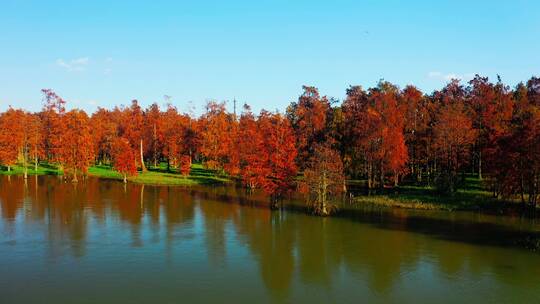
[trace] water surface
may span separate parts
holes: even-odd
[[[128,184],[91,178],[77,184],[65,183],[56,176],[30,177],[26,183],[21,177],[0,177],[0,303],[223,303],[227,302],[246,303],[333,303],[471,303],[475,302],[508,303],[540,303],[540,254],[515,246],[516,240],[528,233],[538,233],[538,223],[523,218],[497,217],[466,213],[423,213],[400,210],[357,210],[351,215],[328,218],[320,218],[293,211],[271,211],[262,206],[265,199],[259,195],[248,196],[239,188],[187,188]]]

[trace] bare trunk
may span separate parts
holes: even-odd
[[[39,158],[35,157],[34,162],[34,169],[36,172],[37,174],[38,166],[38,159]]]
[[[479,154],[478,167],[478,171],[479,179],[482,180],[482,154],[480,150]]]
[[[144,163],[143,152],[143,139],[141,139],[140,142],[140,156],[141,168],[142,172],[146,172],[147,170]]]
[[[12,171],[11,170],[11,166],[9,165],[6,167],[8,168],[8,172]]]
[[[126,183],[127,183],[127,175],[125,174],[123,174],[123,182]]]
[[[72,182],[74,182],[74,183],[78,182],[77,174],[76,170],[74,170]]]
[[[372,175],[372,168],[371,164],[368,164],[368,169],[367,167],[368,175],[368,189],[369,189],[373,188]]]
[[[25,148],[24,152],[25,150],[23,157],[24,174],[24,175],[25,182],[28,176],[28,155]]]
[[[154,124],[153,127],[153,159],[154,167],[157,167],[157,151],[156,147],[157,137],[157,131],[156,124]]]

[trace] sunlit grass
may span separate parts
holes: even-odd
[[[143,173],[141,172],[134,176],[128,178],[129,182],[144,184],[169,185],[203,185],[218,184],[230,182],[230,179],[219,175],[214,171],[206,169],[200,164],[193,164],[189,176],[182,176],[176,169],[172,168],[168,172],[166,163],[162,163],[157,167],[149,167],[149,171]],[[88,168],[88,175],[101,178],[118,180],[122,180],[123,176],[108,165],[97,165]],[[38,167],[38,171],[34,170],[34,166],[28,166],[28,175],[61,175],[64,173],[58,167],[52,164],[42,163]],[[11,166],[11,170],[8,172],[6,167],[0,167],[0,175],[22,175],[25,169],[19,165]]]
[[[186,176],[181,175],[176,169],[172,168],[168,171],[167,168],[166,163],[161,163],[158,167],[149,166],[147,172],[140,172],[136,175],[128,178],[129,182],[144,184],[165,185],[203,185],[225,183],[230,180],[226,178],[217,176],[213,171],[205,169],[201,164],[192,164],[190,175]],[[89,168],[89,175],[90,175],[102,178],[115,179],[122,179],[122,175],[111,168],[111,167],[102,165]]]
[[[477,210],[489,208],[497,208],[508,202],[494,198],[491,193],[483,188],[482,181],[476,177],[468,176],[461,188],[452,195],[440,195],[434,187],[413,185],[400,185],[399,187],[383,190],[370,195],[359,195],[353,198],[353,202],[360,203],[369,203],[383,206],[416,209],[435,210],[433,209],[446,210]]]
[[[63,173],[55,167],[43,164],[38,165],[37,171],[33,164],[28,166],[28,175],[60,175]],[[11,170],[7,172],[7,166],[0,166],[0,175],[24,175],[24,167],[20,165],[15,165],[11,166]]]

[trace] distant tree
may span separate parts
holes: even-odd
[[[167,169],[170,170],[170,165],[176,166],[179,165],[181,166],[186,159],[184,156],[186,155],[190,158],[189,165],[191,165],[191,156],[192,147],[189,146],[193,144],[190,132],[191,117],[183,114],[179,114],[175,106],[169,105],[166,112],[162,114],[163,143],[161,144],[163,156],[167,158]]]
[[[58,162],[59,151],[61,143],[62,132],[66,129],[62,124],[62,118],[65,114],[65,107],[66,101],[50,89],[42,89],[44,105],[40,114],[43,138],[44,141],[43,146],[45,156],[49,161]]]
[[[205,112],[200,119],[201,127],[201,145],[200,149],[205,158],[205,164],[208,168],[216,170],[223,170],[228,160],[230,149],[233,146],[230,134],[232,127],[232,116],[225,110],[225,103],[217,103],[212,101],[207,103]]]
[[[434,127],[434,146],[437,156],[438,175],[437,180],[437,185],[442,192],[453,193],[457,190],[458,178],[458,173],[463,171],[468,162],[470,150],[472,145],[476,140],[477,132],[473,127],[473,123],[468,111],[464,104],[463,97],[458,88],[456,88],[457,82],[452,82],[441,93],[442,103],[438,110]]]
[[[502,149],[500,166],[496,172],[495,179],[502,195],[508,197],[518,194],[524,206],[527,202],[530,206],[535,206],[539,204],[540,188],[540,148],[540,99],[540,79],[534,77],[526,83],[528,85],[520,84],[516,87],[513,97],[515,105],[511,125],[511,132],[507,136],[503,136],[499,145]]]
[[[331,120],[332,111],[329,100],[325,97],[320,96],[317,88],[309,86],[303,86],[304,93],[299,97],[298,102],[291,104],[288,109],[288,116],[295,131],[297,143],[298,154],[297,164],[302,170],[313,153],[313,148],[315,144],[326,141],[328,136],[328,124]]]
[[[124,183],[127,183],[127,177],[130,176],[136,175],[137,171],[136,160],[137,160],[136,153],[127,139],[120,137],[115,139],[112,150],[113,164],[114,168],[123,175],[123,179]]]
[[[399,99],[400,107],[404,112],[405,124],[403,133],[408,152],[408,161],[409,171],[416,181],[421,182],[423,174],[426,170],[427,165],[429,161],[429,148],[431,144],[430,128],[431,116],[429,110],[430,106],[427,99],[420,90],[413,86],[409,85],[401,92]]]
[[[261,140],[256,143],[259,156],[253,163],[253,177],[254,183],[260,186],[270,197],[272,206],[277,207],[278,202],[288,193],[294,188],[294,181],[297,171],[295,161],[297,154],[295,142],[294,132],[288,120],[279,114],[274,114],[266,111],[262,111],[258,119],[258,129],[261,135]]]
[[[158,104],[154,103],[148,107],[144,113],[144,132],[143,136],[146,143],[146,153],[149,159],[151,159],[154,167],[157,166],[161,156],[161,152],[163,149],[164,132],[163,131],[163,116]]]
[[[380,179],[379,184],[382,188],[384,184],[385,176],[390,175],[393,177],[393,183],[397,186],[400,174],[405,173],[408,156],[407,146],[405,145],[404,130],[405,122],[404,109],[400,108],[398,102],[398,97],[399,91],[397,87],[387,82],[380,82],[376,88],[370,90],[370,99],[371,103],[367,116],[369,121],[368,125],[373,127],[372,134],[369,139],[371,159],[375,161]]]
[[[141,168],[143,172],[147,171],[144,161],[144,125],[144,114],[137,100],[133,100],[130,107],[123,108],[121,121],[119,129],[120,129],[119,135],[129,140],[131,145],[134,150],[139,150],[139,154],[138,161]]]
[[[73,183],[78,181],[78,174],[86,174],[90,165],[92,164],[94,157],[92,138],[90,130],[89,118],[84,111],[79,110],[75,110],[68,111],[62,119],[63,120],[62,124],[65,128],[62,133],[58,149],[58,161],[63,165],[65,175],[71,175]]]
[[[98,110],[91,115],[90,122],[92,127],[91,130],[96,162],[99,163],[110,161],[111,157],[113,141],[117,138],[119,119],[120,111],[110,111],[99,107]]]
[[[342,143],[343,157],[343,161],[346,171],[349,176],[354,178],[367,177],[368,165],[368,161],[366,152],[368,147],[366,146],[369,128],[367,117],[367,110],[369,105],[368,94],[363,90],[361,86],[352,86],[346,90],[347,96],[341,107],[344,119],[344,126]]]
[[[308,196],[308,202],[313,208],[315,213],[325,216],[330,214],[333,208],[331,201],[343,192],[343,186],[345,178],[343,172],[343,167],[339,153],[331,148],[329,144],[317,144],[314,148],[314,154],[309,160],[304,171],[304,183]]]
[[[262,137],[262,132],[260,132],[257,121],[248,105],[244,105],[244,110],[240,117],[238,135],[238,145],[237,147],[239,163],[239,169],[242,182],[247,187],[251,189],[257,187],[256,173],[260,170],[257,166],[263,164],[257,161],[260,156],[259,149],[264,144],[264,140]]]
[[[30,113],[27,113],[26,116],[25,124],[27,140],[27,147],[26,147],[28,159],[32,159],[34,163],[34,170],[37,171],[38,169],[39,160],[45,157],[43,134],[42,122],[39,115]]]
[[[24,144],[24,138],[25,134],[24,129],[24,121],[25,113],[21,110],[16,110],[10,107],[9,109],[0,116],[0,162],[7,167],[8,171],[10,171],[12,166],[16,163]]]

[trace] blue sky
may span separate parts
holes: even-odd
[[[185,1],[52,1],[2,0],[0,4],[0,111],[11,105],[35,111],[41,108],[40,88],[51,88],[68,100],[68,106],[94,111],[97,106],[108,107],[128,103],[136,97],[144,106],[153,102],[164,103],[164,95],[172,95],[172,102],[184,112],[193,104],[199,113],[207,99],[236,100],[251,104],[254,109],[282,110],[299,95],[303,84],[318,86],[322,94],[342,99],[349,85],[373,86],[381,77],[402,86],[413,84],[426,91],[441,88],[451,76],[467,79],[477,73],[493,78],[499,73],[506,83],[513,85],[540,73],[540,1]]]

